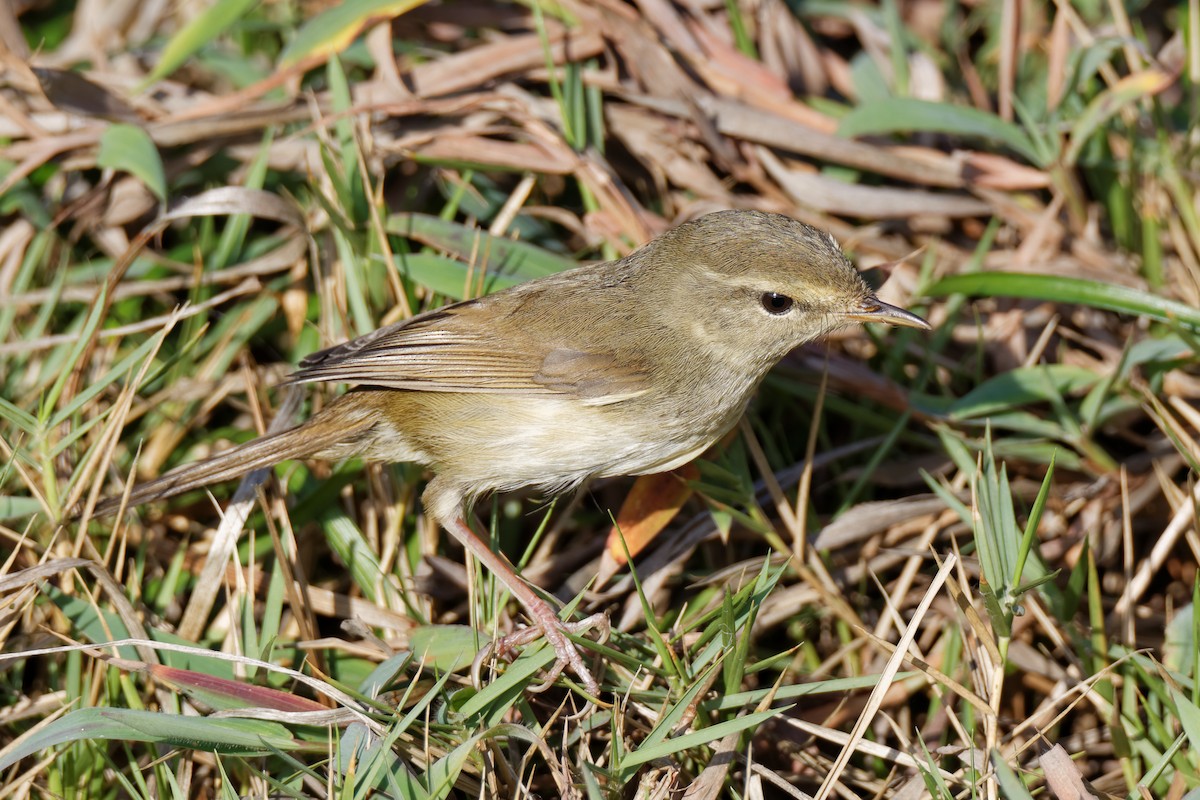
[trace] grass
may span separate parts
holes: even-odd
[[[99,38],[62,3],[23,11],[18,20],[37,73],[10,58],[0,131],[0,696],[0,766],[4,797],[819,797],[1182,797],[1200,784],[1195,483],[1200,466],[1200,237],[1193,124],[1200,102],[1200,10],[1195,2],[1128,10],[1119,5],[728,3],[696,5],[346,3],[329,10],[223,0],[194,16],[136,8]],[[544,694],[527,693],[553,655],[537,645],[470,678],[474,654],[521,619],[506,591],[434,531],[417,502],[427,474],[412,465],[284,463],[254,484],[224,485],[107,519],[68,520],[67,511],[309,413],[337,389],[289,394],[273,387],[304,355],[420,311],[631,250],[680,219],[725,206],[779,210],[833,232],[862,270],[876,269],[884,298],[928,316],[935,331],[855,330],[789,355],[764,384],[744,423],[686,473],[598,482],[576,498],[501,497],[479,506],[494,543],[575,613],[609,612],[616,628],[608,643],[579,642],[601,671],[603,702],[590,705],[568,677]]]

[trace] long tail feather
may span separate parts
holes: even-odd
[[[315,425],[310,422],[273,435],[268,435],[205,460],[180,467],[160,477],[133,487],[127,501],[128,507],[173,496],[211,484],[233,479],[257,469],[273,466],[281,461],[312,456],[345,441],[357,431],[336,425]],[[103,516],[118,512],[124,500],[120,495],[100,501],[94,512],[95,516]],[[364,421],[353,428],[366,427]]]

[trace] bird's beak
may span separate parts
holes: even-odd
[[[850,312],[845,315],[849,320],[864,323],[876,323],[930,330],[931,326],[922,318],[904,309],[883,302],[871,295],[861,304],[861,311]]]

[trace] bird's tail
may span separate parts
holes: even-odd
[[[272,435],[268,435],[199,462],[182,466],[160,477],[133,487],[127,500],[120,496],[109,497],[95,507],[94,516],[104,516],[117,512],[124,502],[130,507],[173,496],[211,484],[233,479],[257,469],[270,467],[282,461],[312,456],[333,449],[351,439],[370,423],[367,419],[357,420],[355,424],[331,424],[319,417],[304,424]]]

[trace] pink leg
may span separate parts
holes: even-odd
[[[606,639],[609,627],[605,614],[596,614],[579,622],[567,623],[561,620],[553,608],[535,592],[514,570],[506,558],[494,552],[469,526],[460,515],[443,523],[446,529],[508,588],[525,608],[537,628],[518,632],[503,638],[480,655],[485,656],[490,652],[500,652],[526,644],[543,635],[557,653],[557,660],[545,682],[535,692],[549,687],[568,665],[592,696],[599,697],[599,685],[589,671],[576,647],[567,637],[568,633],[578,634],[593,629],[600,629],[602,639]]]

